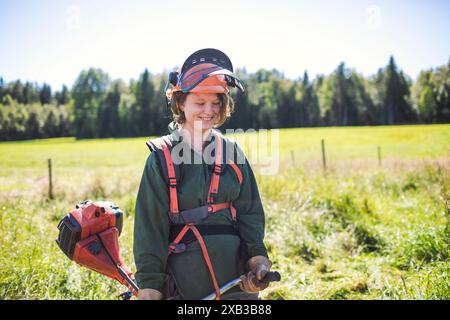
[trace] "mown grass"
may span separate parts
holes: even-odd
[[[413,126],[362,128],[290,129],[281,131],[280,168],[277,175],[267,176],[258,173],[258,163],[254,166],[266,214],[266,242],[275,268],[282,273],[282,282],[271,285],[262,295],[265,299],[450,299],[450,233],[449,158],[450,126]],[[147,152],[144,138],[131,139],[77,140],[65,138],[34,141],[0,143],[0,299],[113,299],[126,288],[111,280],[74,264],[56,247],[57,223],[78,202],[85,199],[108,200],[117,203],[125,213],[124,229],[120,238],[122,255],[133,271],[132,238],[135,197]],[[47,158],[53,158],[55,199],[48,200]],[[321,168],[320,138],[326,140],[328,167],[325,175]],[[383,161],[379,169],[376,151],[376,145],[382,145]],[[295,150],[295,158],[292,162],[290,150]]]

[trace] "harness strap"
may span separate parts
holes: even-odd
[[[227,203],[214,204],[210,204],[208,210],[210,213],[214,213],[221,210],[228,208],[229,208],[231,213],[232,219],[234,221],[236,221],[236,210],[232,203],[231,202],[227,202]],[[210,210],[211,208],[211,212]]]
[[[229,164],[236,174],[237,177],[240,184],[241,186],[243,182],[243,178],[242,173],[238,166],[234,163],[234,161],[230,159],[229,162]],[[230,210],[233,221],[237,221],[237,215],[236,210],[233,204],[231,202],[230,204]]]
[[[194,233],[199,243],[202,250],[204,259],[210,272],[211,277],[216,293],[216,300],[220,300],[220,289],[216,279],[212,264],[205,244],[203,239],[197,228],[194,226],[189,226],[189,227]]]
[[[169,255],[174,252],[177,246],[188,230],[192,231],[198,241],[202,251],[205,262],[209,270],[211,277],[216,293],[216,300],[220,300],[220,289],[217,282],[211,261],[205,244],[203,238],[198,230],[195,226],[191,225],[185,225],[181,231],[175,239],[169,246]]]
[[[170,142],[166,137],[162,137],[161,147],[164,153],[167,169],[169,182],[170,202],[170,210],[171,214],[178,214],[179,212],[177,192],[177,181],[174,167],[169,148]]]
[[[237,221],[237,215],[235,207],[231,204],[230,206],[230,210],[232,218],[233,221]]]
[[[211,180],[210,188],[209,190],[207,202],[212,204],[215,200],[218,194],[218,192],[220,176],[222,169],[222,157],[223,153],[222,138],[217,134],[213,131],[215,138],[216,145],[215,148],[215,158],[214,169]]]
[[[228,235],[239,236],[237,229],[233,226],[229,225],[197,225],[196,227],[202,236],[217,235]],[[172,244],[185,226],[179,225],[175,225],[170,227],[169,242]],[[183,243],[187,245],[188,244],[196,240],[195,235],[191,232],[186,232],[182,238],[179,243]]]
[[[195,225],[198,224],[205,219],[210,215],[218,211],[230,208],[231,211],[231,205],[228,201],[227,203],[211,204],[198,207],[191,209],[180,211],[179,214],[169,215],[170,221],[175,225],[180,225],[191,224]]]
[[[178,243],[179,244],[181,240],[190,228],[189,225],[185,225],[176,237],[172,243],[170,243],[169,248],[168,255],[170,255],[174,251],[176,247]]]
[[[225,209],[230,208],[230,202],[225,202],[227,203],[212,204],[208,205],[208,212],[213,213],[214,213],[221,210]]]
[[[229,162],[229,164],[235,172],[237,176],[239,182],[242,186],[243,178],[242,173],[238,166],[234,163],[234,161],[230,159]]]

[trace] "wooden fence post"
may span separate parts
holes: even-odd
[[[52,176],[52,164],[51,159],[48,159],[48,163],[49,179],[49,199],[53,199],[53,193]]]
[[[377,147],[378,155],[378,160],[379,168],[381,168],[381,151],[380,146]]]
[[[324,173],[326,173],[326,159],[325,150],[324,139],[321,139],[322,155],[323,165]]]

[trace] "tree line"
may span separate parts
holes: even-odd
[[[278,70],[259,70],[251,74],[242,69],[235,71],[246,85],[246,94],[232,89],[236,115],[226,122],[220,129],[276,128],[330,126],[385,125],[422,123],[450,123],[450,62],[437,68],[422,71],[415,83],[399,69],[392,56],[387,64],[374,75],[366,78],[341,63],[330,75],[318,75],[311,81],[307,72],[299,79],[288,79]],[[13,140],[73,136],[80,138],[126,137],[160,135],[165,134],[171,118],[165,104],[163,89],[167,81],[167,74],[151,74],[146,68],[137,80],[132,79],[127,83],[120,79],[112,79],[101,69],[91,68],[81,72],[70,89],[65,85],[58,91],[53,92],[49,84],[24,83],[19,80],[6,83],[0,76],[0,140]]]

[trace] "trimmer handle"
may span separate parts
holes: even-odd
[[[252,281],[256,281],[255,285],[259,286],[262,284],[269,284],[270,282],[279,281],[281,280],[281,276],[279,272],[275,271],[268,271],[261,281],[258,281],[256,277],[253,278]],[[241,278],[236,278],[223,286],[223,287],[220,288],[220,292],[221,296],[223,294],[232,288],[238,285],[242,282]],[[202,299],[203,300],[214,300],[216,297],[216,293],[214,292]]]
[[[133,292],[131,290],[127,290],[129,291],[124,292],[117,297],[121,299],[122,300],[130,300],[133,295]]]
[[[260,283],[269,284],[267,283],[273,282],[277,282],[281,280],[281,276],[279,272],[275,271],[268,271],[261,281],[256,280],[256,278],[253,278]],[[241,279],[237,278],[221,288],[221,293],[223,293],[227,291],[231,288],[239,284],[240,280]],[[124,300],[128,300],[133,296],[133,292],[130,290],[128,291],[123,293],[118,297]],[[212,293],[212,294],[208,296],[201,300],[213,300],[215,297],[215,293]]]
[[[281,280],[281,276],[279,272],[275,271],[269,271],[263,278],[263,279],[258,282],[260,282],[264,283],[277,282]]]

